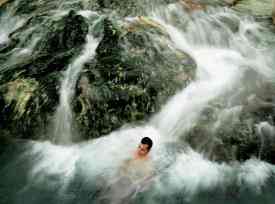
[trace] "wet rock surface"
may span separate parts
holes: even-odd
[[[83,139],[95,138],[108,133],[121,127],[125,124],[145,120],[159,109],[162,104],[179,89],[186,85],[191,80],[191,76],[195,66],[190,57],[178,51],[170,49],[168,45],[169,38],[156,23],[144,17],[139,17],[132,22],[122,19],[113,20],[99,16],[97,24],[93,31],[101,40],[97,49],[95,58],[85,64],[76,87],[77,91],[72,103],[77,126]],[[9,34],[10,42],[0,50],[3,64],[0,70],[1,76],[0,85],[2,107],[1,111],[2,131],[16,138],[38,139],[42,136],[47,138],[47,127],[59,102],[59,92],[61,80],[64,71],[75,58],[80,55],[85,43],[89,28],[89,24],[94,24],[72,10],[54,18],[44,15],[31,17],[18,28]],[[29,42],[33,40],[37,32],[38,39],[32,49],[32,54],[15,59],[16,50],[26,45],[25,40]],[[37,8],[34,3],[25,3],[17,7],[16,13],[25,14],[29,12],[34,12]],[[177,78],[179,73],[189,77]],[[40,25],[36,23],[43,23],[43,29]],[[160,46],[161,40],[165,42]],[[164,54],[162,50],[168,50]],[[11,59],[15,61],[10,63]],[[186,63],[182,63],[185,59]]]
[[[95,137],[108,133],[128,123],[146,120],[150,116],[158,111],[168,98],[191,80],[187,78],[179,80],[177,80],[178,73],[185,73],[191,77],[191,73],[195,65],[182,64],[182,60],[190,57],[181,52],[180,54],[173,50],[169,49],[168,44],[160,45],[156,43],[159,39],[168,40],[166,35],[162,32],[160,27],[155,27],[155,23],[144,17],[139,17],[132,22],[121,25],[117,25],[109,19],[103,20],[104,28],[104,36],[99,45],[96,52],[96,58],[91,62],[86,64],[78,84],[78,90],[77,97],[74,103],[75,112],[80,113],[77,118],[80,130],[84,131],[83,135],[88,138]],[[162,53],[161,50],[167,49],[167,53]],[[83,127],[88,128],[85,132]]]
[[[72,11],[59,20],[49,22],[45,31],[43,38],[37,43],[31,56],[28,56],[18,60],[18,62],[9,64],[3,64],[0,70],[1,74],[1,86],[2,100],[4,104],[1,109],[1,113],[3,122],[2,127],[5,131],[9,132],[17,138],[34,138],[37,131],[45,128],[49,116],[53,113],[58,102],[58,90],[61,76],[63,71],[75,56],[79,54],[85,41],[88,30],[88,26],[83,17]],[[19,34],[21,30],[26,31],[33,25],[31,20],[17,31],[10,34],[10,38],[15,38],[16,43],[13,50],[22,43]],[[2,51],[3,61],[9,61],[9,57],[13,57],[3,50]]]

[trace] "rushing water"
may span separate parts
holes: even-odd
[[[179,17],[183,15],[179,7],[172,5],[165,10],[160,10],[153,13],[153,18],[163,26],[169,34],[174,47],[188,53],[196,62],[197,66],[196,79],[185,89],[172,98],[164,108],[153,118],[152,123],[168,138],[181,136],[193,127],[201,113],[211,100],[219,98],[227,98],[228,104],[226,109],[231,109],[238,106],[233,104],[240,103],[243,97],[248,97],[254,93],[249,92],[244,96],[241,96],[246,88],[246,84],[249,83],[249,88],[256,89],[256,83],[251,83],[251,78],[245,76],[254,69],[256,77],[264,77],[264,81],[272,81],[274,77],[274,72],[268,63],[271,57],[267,50],[256,47],[256,40],[261,37],[259,32],[261,28],[258,24],[248,19],[242,19],[230,11],[221,10],[214,13],[207,13],[199,12],[191,16],[185,16],[184,20],[180,21]],[[229,26],[235,23],[239,23],[239,32],[235,32]],[[186,26],[184,32],[181,31],[181,26]],[[186,18],[191,22],[186,25]],[[214,31],[209,35],[209,30]]]
[[[73,140],[77,140],[76,136],[76,132],[73,128],[73,116],[71,108],[71,103],[73,95],[74,97],[74,92],[77,80],[82,67],[83,67],[84,63],[91,59],[95,55],[95,51],[98,44],[98,40],[94,39],[91,35],[87,35],[87,42],[84,49],[82,54],[73,61],[69,66],[67,70],[64,74],[64,78],[61,85],[60,94],[60,103],[57,109],[56,113],[54,117],[54,124],[53,141],[58,143],[65,144],[70,144]]]
[[[243,163],[233,162],[229,164],[213,162],[207,159],[204,155],[193,150],[184,141],[184,136],[198,121],[203,110],[214,99],[227,98],[228,102],[226,107],[221,112],[219,116],[220,120],[213,124],[213,129],[221,126],[226,117],[238,117],[242,106],[242,100],[251,98],[258,82],[244,76],[252,70],[254,75],[259,76],[265,81],[270,81],[274,75],[274,71],[270,68],[273,62],[270,54],[271,50],[258,42],[261,37],[261,26],[251,19],[242,18],[229,10],[217,10],[209,12],[198,12],[191,15],[185,13],[178,6],[174,5],[154,11],[150,16],[164,28],[170,37],[170,46],[178,50],[186,52],[195,60],[197,67],[195,80],[169,100],[159,113],[155,114],[147,124],[141,127],[134,127],[118,130],[110,134],[98,139],[68,146],[55,145],[48,142],[29,142],[16,145],[0,158],[3,164],[0,170],[1,179],[0,188],[0,203],[30,204],[41,203],[75,203],[97,203],[103,186],[108,186],[122,162],[129,156],[144,135],[153,138],[154,144],[151,155],[157,174],[155,178],[148,184],[148,188],[129,199],[127,203],[199,203],[233,203],[275,203],[274,180],[275,167],[262,161],[258,158],[251,159]],[[70,103],[74,94],[75,85],[80,71],[85,62],[93,57],[98,43],[94,38],[88,35],[86,45],[82,54],[71,63],[64,75],[60,91],[60,104],[56,113],[56,127],[55,140],[62,143],[69,143],[73,138],[75,133],[71,130],[73,118]],[[264,141],[263,130],[269,130],[270,138],[274,138],[274,128],[266,122],[258,124],[258,132]],[[239,25],[238,30],[234,30],[237,23]]]

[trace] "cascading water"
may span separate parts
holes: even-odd
[[[261,140],[261,146],[258,157],[261,158],[261,157],[264,152],[264,147],[267,146],[270,148],[268,145],[272,144],[272,140],[273,142],[275,138],[275,131],[274,127],[267,122],[265,121],[266,122],[262,122],[256,126],[257,133]]]
[[[176,136],[181,136],[193,127],[201,113],[213,99],[230,96],[234,91],[236,94],[242,85],[242,81],[243,76],[248,69],[255,69],[267,78],[266,80],[271,80],[274,75],[273,70],[270,69],[266,63],[266,59],[262,57],[260,51],[251,44],[252,42],[247,39],[246,32],[258,32],[257,27],[258,25],[252,22],[240,21],[240,33],[235,33],[222,22],[219,18],[223,17],[233,21],[238,19],[238,16],[222,11],[213,15],[208,15],[203,13],[199,13],[195,16],[191,17],[193,22],[188,25],[185,32],[180,32],[172,23],[179,18],[173,19],[173,15],[180,16],[180,9],[173,4],[163,14],[155,12],[153,16],[160,24],[164,26],[169,34],[174,45],[178,49],[187,52],[196,61],[197,67],[196,79],[185,89],[172,98],[164,108],[153,118],[152,123],[169,139]],[[215,31],[210,35],[205,30],[214,30],[217,25],[221,32]],[[247,55],[247,50],[249,50],[250,55]],[[239,46],[240,40],[242,47]]]
[[[8,35],[23,25],[26,21],[26,19],[25,18],[13,17],[14,10],[16,7],[16,5],[13,7],[7,12],[3,14],[2,14],[1,18],[0,23],[2,27],[0,33],[0,46],[5,44],[8,43],[9,40]]]
[[[75,138],[76,134],[73,130],[73,116],[71,108],[71,102],[74,95],[76,83],[80,72],[85,62],[89,60],[95,55],[95,51],[98,44],[98,40],[97,40],[90,35],[88,35],[86,44],[83,52],[80,56],[75,59],[75,61],[70,64],[67,70],[64,74],[64,78],[61,85],[60,94],[60,104],[57,109],[56,113],[54,117],[54,132],[52,133],[54,142],[65,144],[70,143],[78,138]]]
[[[238,118],[242,108],[242,102],[251,96],[257,83],[246,78],[246,73],[252,70],[266,81],[271,80],[275,73],[270,67],[273,62],[268,55],[263,55],[271,51],[253,46],[261,36],[259,24],[251,20],[241,18],[229,10],[214,10],[208,13],[202,11],[192,14],[186,14],[178,5],[172,4],[169,8],[159,10],[153,13],[152,18],[168,33],[171,48],[188,53],[195,60],[197,67],[195,80],[169,100],[151,119],[148,124],[141,127],[132,127],[119,130],[98,139],[69,146],[60,146],[54,145],[49,142],[31,142],[25,145],[20,157],[14,156],[0,171],[3,181],[0,185],[1,203],[26,203],[30,204],[39,203],[98,203],[100,188],[108,185],[113,180],[120,165],[131,153],[138,143],[141,137],[146,136],[153,138],[154,144],[151,154],[156,169],[157,175],[147,190],[138,193],[128,203],[202,203],[274,203],[274,166],[254,158],[242,163],[234,162],[229,164],[210,161],[201,153],[197,152],[190,147],[185,140],[185,136],[199,120],[204,109],[208,107],[211,102],[223,98],[227,99],[226,106],[218,115],[219,120],[214,122],[210,128],[216,129],[231,116]],[[71,130],[73,117],[70,105],[79,74],[85,62],[93,57],[98,43],[94,38],[88,35],[86,45],[82,54],[73,61],[65,73],[60,90],[60,104],[57,110],[55,120],[56,127],[54,140],[59,143],[69,143],[73,140],[74,134]],[[258,128],[261,135],[266,124],[261,123]],[[238,31],[233,31],[231,25],[239,24]],[[209,31],[214,31],[210,36]]]

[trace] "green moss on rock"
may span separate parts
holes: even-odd
[[[5,101],[7,106],[11,105],[14,101],[15,105],[14,109],[15,115],[15,119],[21,118],[23,115],[27,110],[27,104],[34,92],[38,87],[38,82],[32,79],[17,79],[14,81],[12,81],[6,84],[4,87],[6,90],[6,92],[4,96]]]
[[[195,69],[195,63],[187,64],[181,63],[185,59],[193,60],[185,54],[168,47],[169,38],[164,29],[152,20],[144,17],[138,17],[133,22],[119,21],[112,21],[108,18],[103,21],[103,32],[104,36],[97,49],[95,59],[85,65],[82,75],[85,79],[85,84],[81,78],[78,83],[77,95],[74,101],[74,108],[79,128],[82,132],[82,135],[87,138],[94,138],[111,132],[127,123],[138,123],[145,120],[160,109],[161,105],[165,103],[175,92],[188,84],[192,78],[192,73]]]

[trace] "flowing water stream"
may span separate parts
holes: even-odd
[[[30,204],[73,203],[85,204],[98,202],[100,186],[107,185],[109,181],[113,180],[117,170],[122,163],[135,148],[142,137],[147,136],[153,138],[154,146],[151,153],[157,175],[146,190],[138,193],[130,199],[128,203],[192,203],[200,204],[207,203],[244,204],[265,203],[270,204],[275,202],[274,178],[275,170],[274,166],[260,160],[260,156],[243,162],[221,163],[211,161],[202,153],[197,152],[191,148],[185,140],[185,136],[194,125],[199,122],[202,112],[212,101],[219,99],[227,99],[227,104],[218,116],[219,120],[212,124],[213,131],[224,123],[227,117],[238,117],[241,112],[243,100],[251,97],[259,82],[247,77],[248,72],[268,82],[274,79],[274,71],[271,67],[274,63],[271,48],[258,42],[262,39],[261,26],[252,19],[239,16],[231,10],[223,9],[214,9],[207,12],[200,11],[193,14],[187,14],[176,4],[171,4],[167,7],[157,9],[150,13],[150,17],[162,27],[168,34],[171,48],[187,53],[195,60],[197,67],[195,78],[189,85],[174,96],[143,126],[134,126],[123,128],[97,139],[67,146],[55,145],[50,142],[35,142],[31,141],[18,145],[0,158],[4,165],[0,169],[1,180],[0,187],[0,203]],[[83,51],[68,67],[61,82],[60,97],[60,104],[57,109],[54,122],[55,127],[53,135],[55,142],[66,144],[71,143],[77,133],[72,131],[73,121],[73,116],[70,103],[74,94],[75,86],[84,63],[94,57],[98,41],[89,34]],[[259,136],[262,132],[262,127],[270,127],[270,137],[274,137],[274,129],[269,123],[264,122],[258,125]],[[239,25],[236,33],[235,25]]]
[[[94,39],[92,35],[87,35],[87,42],[83,51],[83,53],[70,64],[67,70],[64,74],[64,79],[62,80],[60,94],[60,104],[57,109],[56,113],[54,117],[54,132],[52,133],[54,142],[64,144],[70,144],[73,140],[77,140],[77,131],[74,131],[73,126],[73,117],[71,105],[72,97],[74,96],[74,92],[77,80],[82,67],[83,67],[84,63],[91,59],[95,55],[95,51],[98,44],[98,40]]]

